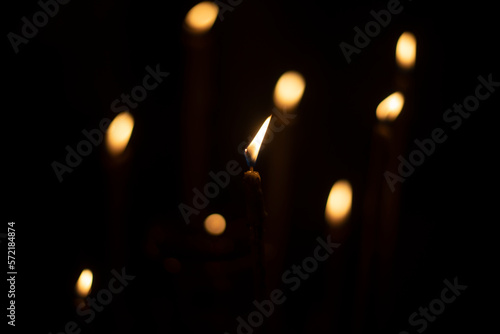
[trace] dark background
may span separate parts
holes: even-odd
[[[387,1],[357,2],[244,1],[216,23],[208,36],[211,44],[202,58],[209,64],[207,118],[188,120],[202,126],[207,135],[194,138],[206,147],[203,169],[204,181],[193,186],[201,189],[209,180],[208,171],[221,171],[230,159],[245,165],[244,157],[236,151],[239,144],[254,134],[271,111],[273,86],[282,73],[293,68],[302,73],[308,83],[294,121],[261,151],[256,169],[260,172],[268,216],[265,241],[268,292],[277,287],[287,292],[287,299],[265,323],[267,331],[294,333],[383,333],[416,332],[408,323],[408,316],[440,295],[445,279],[469,286],[425,331],[430,334],[460,331],[481,332],[495,324],[497,250],[497,128],[498,88],[455,132],[441,119],[445,110],[474,92],[479,74],[500,82],[498,42],[498,14],[493,2],[402,2],[403,9],[348,65],[338,45],[343,41],[352,44],[355,26],[363,27],[371,19],[370,11],[386,8]],[[136,1],[73,1],[59,7],[59,13],[15,54],[8,40],[4,37],[3,136],[2,233],[10,220],[16,221],[16,331],[30,328],[45,333],[60,333],[68,321],[76,321],[83,333],[236,333],[236,318],[253,312],[252,269],[246,250],[245,202],[240,174],[186,226],[177,206],[192,199],[183,193],[190,167],[183,162],[192,152],[186,152],[182,136],[191,133],[182,116],[188,101],[205,96],[189,84],[198,73],[189,72],[189,55],[195,53],[183,28],[184,15],[196,2]],[[445,128],[448,139],[400,186],[395,243],[390,271],[385,272],[374,261],[367,273],[368,290],[359,305],[360,259],[367,255],[362,236],[367,222],[363,210],[370,197],[367,190],[376,104],[396,89],[394,51],[398,36],[407,29],[415,33],[418,42],[416,67],[410,77],[414,94],[399,154],[406,157],[415,147],[412,140],[427,138],[435,127]],[[136,125],[123,162],[111,161],[102,143],[59,183],[50,163],[64,161],[66,144],[74,148],[84,138],[81,131],[97,128],[102,117],[114,118],[109,103],[142,82],[147,65],[171,73],[134,111]],[[74,285],[82,268],[92,268],[94,275],[93,295],[109,283],[112,269],[122,270],[137,277],[88,325],[75,312]],[[331,235],[343,245],[294,293],[280,279],[282,273],[312,254],[318,236]],[[329,229],[324,220],[324,207],[332,184],[345,177],[354,185],[353,212],[347,225],[339,230]],[[4,4],[4,33],[20,33],[23,15],[30,18],[40,9],[35,0]],[[203,218],[216,211],[226,216],[228,228],[220,238],[206,235],[202,228]],[[222,257],[213,255],[227,244],[235,246]]]

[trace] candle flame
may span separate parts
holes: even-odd
[[[92,285],[93,277],[92,271],[88,269],[84,269],[81,273],[78,279],[76,286],[76,290],[78,295],[83,298],[87,296],[90,291]]]
[[[406,70],[410,70],[414,67],[416,56],[416,39],[413,33],[409,32],[404,32],[398,40],[396,48],[396,60],[399,67]]]
[[[245,150],[245,155],[247,162],[250,167],[252,167],[255,165],[260,149],[263,140],[268,127],[272,116],[269,116],[264,122],[256,135],[252,141]]]
[[[226,225],[226,221],[224,217],[222,215],[214,213],[210,215],[205,219],[204,224],[205,231],[212,235],[216,236],[221,234],[225,231]]]
[[[378,106],[376,110],[376,114],[377,118],[381,121],[392,121],[396,119],[400,113],[403,107],[404,103],[404,95],[400,92],[395,92],[383,100]]]
[[[337,181],[332,187],[327,201],[325,212],[325,218],[328,223],[332,226],[338,226],[342,224],[347,218],[350,213],[352,204],[352,188],[350,184],[347,180],[342,179]]]
[[[106,145],[108,150],[112,155],[116,156],[122,153],[125,149],[128,143],[132,133],[134,125],[134,121],[133,117],[129,112],[125,111],[117,115],[114,120],[110,124],[106,133]]]
[[[187,27],[190,32],[197,34],[202,34],[210,30],[213,25],[214,24],[218,14],[219,8],[215,3],[208,1],[204,1],[194,6],[187,14],[185,18],[185,22]]]
[[[295,71],[287,71],[280,77],[276,84],[274,92],[274,102],[277,107],[283,110],[292,110],[297,106],[301,99],[303,95],[305,88],[305,80],[303,76],[299,73]]]

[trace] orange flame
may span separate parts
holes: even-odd
[[[247,160],[248,165],[252,167],[255,165],[260,149],[263,140],[269,125],[272,116],[269,116],[264,122],[256,135],[252,141],[245,150],[245,156]]]
[[[350,183],[346,180],[339,180],[332,186],[327,202],[325,212],[325,218],[328,223],[333,226],[337,226],[342,224],[346,220],[350,213],[352,204],[352,188]]]
[[[283,110],[292,110],[297,106],[301,99],[303,95],[305,88],[305,80],[303,76],[299,73],[295,71],[287,71],[280,77],[276,84],[274,92],[274,102],[277,107]]]
[[[376,114],[377,118],[381,121],[392,121],[396,119],[400,113],[403,107],[404,103],[404,95],[400,92],[395,92],[383,100],[378,106],[376,110]]]
[[[202,34],[210,30],[213,25],[214,24],[218,14],[219,8],[215,3],[208,1],[204,1],[194,6],[187,14],[185,18],[185,22],[187,27],[190,32],[197,34]]]
[[[409,32],[404,32],[398,40],[396,48],[396,59],[398,66],[405,70],[409,70],[413,68],[415,63],[416,55],[416,39],[413,33]]]
[[[106,145],[108,150],[111,154],[115,156],[121,154],[125,149],[130,139],[133,130],[134,124],[134,118],[129,112],[125,111],[117,115],[114,120],[110,124],[106,133]]]
[[[93,280],[93,276],[92,271],[88,269],[84,269],[81,273],[78,279],[76,286],[76,290],[78,295],[83,298],[87,296],[91,289],[92,284]]]
[[[207,232],[212,235],[216,236],[221,234],[225,231],[226,227],[226,222],[225,218],[221,215],[216,213],[210,215],[205,219],[204,223],[204,227]]]

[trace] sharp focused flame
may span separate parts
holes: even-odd
[[[279,79],[275,87],[274,94],[274,102],[277,107],[283,110],[290,110],[296,107],[300,101],[303,95],[305,88],[305,80],[301,74],[295,71],[288,71],[283,74]]]
[[[259,152],[261,145],[268,127],[271,119],[270,115],[265,121],[252,141],[248,146],[245,151],[245,156],[247,160],[248,165],[252,167],[255,165]]]
[[[352,204],[352,188],[350,184],[347,180],[339,180],[332,186],[327,202],[325,212],[325,218],[328,223],[333,226],[337,226],[343,223],[346,219],[350,213]]]
[[[226,221],[224,217],[222,215],[218,214],[211,214],[205,219],[204,223],[204,227],[207,232],[212,235],[218,235],[222,234],[225,230],[226,226]]]
[[[202,34],[210,30],[214,23],[216,19],[218,14],[219,8],[215,3],[208,1],[204,1],[194,6],[187,14],[185,18],[185,22],[189,30],[194,33],[198,34]]]
[[[84,269],[80,275],[76,285],[76,290],[78,295],[83,298],[87,296],[90,291],[92,285],[93,277],[92,271],[88,269]]]
[[[395,92],[383,100],[378,106],[376,110],[376,114],[377,118],[381,121],[392,121],[397,118],[401,111],[403,107],[404,103],[404,98],[403,94],[399,92]]]
[[[413,33],[409,32],[404,32],[398,40],[396,48],[396,59],[398,66],[404,69],[408,70],[413,68],[415,63],[416,55],[416,39]]]
[[[128,143],[133,130],[134,124],[134,120],[132,116],[129,112],[125,111],[117,115],[114,120],[110,124],[106,133],[106,145],[109,152],[113,155],[118,155],[122,153],[125,149]]]

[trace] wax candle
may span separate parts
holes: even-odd
[[[264,207],[263,196],[261,185],[261,178],[259,173],[253,169],[256,163],[260,148],[271,119],[270,115],[265,121],[254,138],[245,151],[245,157],[250,170],[245,173],[243,179],[246,201],[247,217],[251,234],[251,241],[252,253],[254,264],[254,294],[258,301],[264,299],[265,287],[265,274],[264,265],[263,242],[263,224],[266,214]]]

